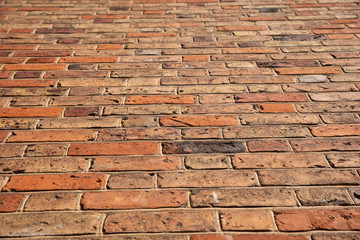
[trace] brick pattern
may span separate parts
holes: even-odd
[[[6,239],[40,239],[201,240],[324,240],[360,239],[360,13],[358,0],[90,0],[72,1],[0,0],[0,236]]]

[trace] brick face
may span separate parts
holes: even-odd
[[[275,0],[99,0],[73,1],[30,0],[12,1],[0,0],[0,236],[7,239],[51,239],[188,240],[326,240],[359,239],[360,169],[360,35],[359,4],[354,0],[283,1]]]

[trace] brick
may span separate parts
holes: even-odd
[[[355,204],[359,204],[360,202],[360,189],[358,188],[351,188],[349,189],[348,190],[348,191],[350,195],[350,196],[354,202]]]
[[[358,209],[309,209],[305,210],[281,210],[275,212],[275,219],[277,224],[280,231],[298,231],[321,230],[358,230],[360,226],[359,225],[359,221],[360,215]]]
[[[203,55],[186,55],[182,57],[182,61],[185,62],[205,62],[209,61],[209,56]]]
[[[158,32],[160,33],[153,32],[151,33],[127,33],[126,36],[128,38],[135,38],[152,37],[176,37],[179,35],[176,33],[164,33]]]
[[[264,170],[258,171],[260,183],[267,186],[282,185],[287,186],[292,185],[296,186],[307,185],[335,185],[354,184],[358,184],[359,178],[350,170],[335,170],[309,169],[300,169],[296,170],[291,169],[287,170],[270,170],[268,171]],[[331,176],[331,178],[328,177]]]
[[[145,106],[123,106],[105,107],[105,109],[103,115],[123,115],[127,114],[134,115],[143,115],[156,114],[156,115],[160,114],[162,115],[175,114],[179,112],[179,107],[177,106],[165,105],[149,105]]]
[[[222,53],[225,54],[264,54],[279,53],[279,51],[278,50],[274,48],[256,47],[248,47],[246,48],[227,48],[222,49]]]
[[[80,156],[101,155],[136,155],[157,154],[157,144],[150,142],[144,142],[140,143],[136,142],[117,143],[91,143],[75,144],[71,144],[69,149],[68,156]]]
[[[72,174],[50,175],[41,175],[19,176],[15,176],[11,177],[9,181],[2,190],[4,191],[23,191],[56,190],[64,190],[97,189],[101,189],[104,184],[105,174],[100,174],[92,173],[90,174],[87,173],[83,174]]]
[[[302,206],[328,206],[351,205],[350,199],[349,199],[345,190],[341,189],[328,189],[320,188],[322,189],[316,188],[312,189],[296,189],[295,192]]]
[[[164,154],[180,154],[201,153],[236,153],[245,152],[245,147],[243,142],[228,141],[192,141],[194,142],[187,141],[182,142],[176,142],[170,143],[172,142],[166,143],[166,142],[162,144]]]
[[[143,95],[145,96],[130,96],[126,97],[125,102],[125,104],[176,104],[191,104],[195,103],[196,99],[196,97],[191,95],[173,96],[149,96]]]
[[[323,75],[303,75],[298,77],[299,81],[299,82],[306,83],[312,83],[327,82],[327,77]]]
[[[271,83],[275,84],[280,83],[293,83],[296,81],[295,77],[291,76],[260,76],[262,77],[256,76],[239,76],[235,77],[229,77],[229,79],[230,83],[235,84],[255,83]]]
[[[95,139],[95,133],[91,131],[87,130],[37,130],[33,131],[13,131],[11,135],[8,137],[7,142],[51,142],[80,141],[87,141]]]
[[[353,85],[351,84],[338,84],[334,83],[326,84],[320,84],[314,83],[312,84],[305,84],[287,85],[283,85],[282,87],[285,92],[326,92],[341,91],[348,92],[353,91],[355,90]]]
[[[191,240],[226,240],[230,238],[234,240],[255,240],[259,239],[266,240],[305,240],[309,239],[305,236],[294,235],[274,234],[263,234],[257,233],[259,234],[250,234],[230,235],[195,235],[191,236]]]
[[[24,152],[25,146],[23,145],[14,144],[8,145],[9,144],[5,145],[0,145],[0,158],[11,157],[21,157],[23,154],[23,150]]]
[[[235,102],[271,102],[275,101],[276,102],[301,102],[308,101],[306,97],[303,93],[252,93],[248,94],[238,94],[234,96],[235,98]]]
[[[310,127],[310,130],[314,137],[326,137],[345,136],[359,136],[360,134],[360,126],[358,125],[332,125],[330,126],[326,125],[322,125],[324,126],[314,127]]]
[[[133,174],[129,173],[131,174],[122,174],[112,175],[109,180],[108,183],[108,188],[113,189],[124,189],[128,188],[133,189],[139,189],[154,188],[154,184],[155,180],[154,178],[154,174],[138,173],[140,174]]]
[[[181,135],[183,139],[204,139],[213,138],[211,139],[221,138],[221,129],[209,128],[189,128],[187,129],[182,129],[181,131]]]
[[[56,50],[48,51],[42,50],[38,50],[36,51],[16,51],[14,55],[12,56],[17,57],[56,57],[69,56],[73,53],[72,52],[71,50]]]
[[[24,64],[16,65],[18,64],[14,64],[12,65],[5,65],[3,68],[3,70],[16,71],[38,71],[57,70],[65,70],[65,65],[46,64],[28,64],[22,65]]]
[[[220,31],[255,31],[266,30],[266,27],[262,26],[231,26],[227,27],[217,27],[217,30]]]
[[[122,126],[125,127],[156,127],[157,125],[157,118],[153,117],[144,116],[136,117],[128,116],[130,117],[126,117],[122,118]]]
[[[360,165],[360,155],[356,153],[332,153],[330,154],[326,154],[326,158],[329,162],[332,167],[338,168],[345,167],[345,168],[350,167],[359,167]]]
[[[40,158],[37,157],[35,158],[8,159],[0,160],[0,170],[5,173],[38,173],[42,172],[46,173],[51,172],[67,172],[65,171],[74,172],[80,172],[85,170],[86,159],[82,158],[68,158],[60,157],[44,158]]]
[[[160,117],[160,125],[165,126],[225,126],[238,125],[237,117],[233,116],[203,116],[197,115],[199,116],[180,116],[164,117]]]
[[[186,211],[182,210],[180,211],[172,211],[150,212],[122,212],[109,214],[105,220],[104,230],[106,233],[129,232],[184,232],[182,231],[191,232],[202,232],[215,231],[215,213],[212,211]]]
[[[39,194],[32,194],[26,202],[24,209],[24,211],[28,212],[37,211],[43,211],[66,210],[76,210],[78,199],[79,201],[79,194],[75,193],[43,193]]]
[[[223,230],[232,230],[253,231],[270,230],[274,229],[274,226],[270,212],[266,210],[231,210],[227,211],[220,211],[220,219]]]
[[[173,187],[171,188],[184,187],[189,188],[204,187],[234,187],[255,186],[257,185],[255,177],[254,172],[248,171],[230,171],[223,170],[219,171],[198,171],[178,172],[158,173],[158,183],[159,187],[164,188]]]
[[[19,71],[15,73],[14,77],[15,79],[30,78],[40,78],[42,74],[42,72],[38,71]],[[7,78],[11,75],[9,74],[10,75],[4,78]],[[11,72],[6,72],[9,73]],[[0,76],[1,78],[1,74]]]
[[[103,192],[85,193],[82,198],[81,201],[82,208],[87,210],[90,209],[136,209],[143,208],[150,209],[154,208],[179,207],[186,203],[186,191],[171,191],[163,190],[161,191],[132,191],[110,192]]]
[[[103,78],[107,77],[107,72],[103,71],[48,71],[44,76],[45,79],[49,79],[56,78],[54,79],[63,78]]]
[[[101,108],[99,107],[67,107],[64,112],[64,117],[76,117],[93,116],[99,116]]]
[[[276,124],[274,125],[281,124],[318,124],[319,120],[318,116],[310,114],[267,114],[265,115],[240,115],[240,120],[241,124],[246,125],[262,125],[269,124],[271,125]]]
[[[72,106],[76,105],[80,106],[95,105],[118,105],[119,103],[123,103],[123,97],[119,96],[65,96],[67,97],[57,98],[51,98],[49,102],[49,105],[54,106]]]
[[[254,140],[250,141],[247,141],[247,145],[249,152],[285,152],[290,151],[290,147],[288,145],[286,141],[278,140]]]
[[[355,102],[336,102],[326,103],[319,102],[315,103],[300,103],[295,105],[295,107],[299,113],[314,113],[318,112],[323,113],[323,112],[332,113],[340,113],[344,112],[349,113],[354,112],[358,112],[360,108],[358,104]]]
[[[66,128],[105,128],[118,127],[120,124],[120,119],[116,118],[77,118],[75,122],[73,118],[53,119],[41,119],[37,126],[40,129],[49,129],[53,128],[57,129]]]
[[[336,74],[341,73],[340,69],[336,67],[311,67],[307,68],[303,67],[294,67],[292,68],[277,68],[273,69],[279,74],[294,75],[315,74]]]
[[[54,80],[34,80],[31,79],[27,80],[6,80],[0,81],[0,86],[1,88],[5,88],[10,87],[8,88],[21,87],[52,87],[55,85],[56,81]]]
[[[115,62],[117,61],[117,57],[63,57],[58,60],[58,63],[102,63],[111,62],[109,63]]]
[[[14,212],[19,211],[22,200],[23,202],[24,197],[23,195],[17,194],[4,194],[0,196],[0,212]]]
[[[63,109],[58,107],[29,107],[25,108],[0,108],[0,117],[9,117],[7,118],[16,117],[58,117],[60,116]]]
[[[356,239],[360,237],[360,234],[356,233],[333,233],[329,234],[325,233],[316,233],[312,235],[312,238],[315,240],[347,240]]]
[[[348,74],[340,74],[330,75],[329,78],[331,82],[338,82],[355,81],[359,81],[359,78],[360,74],[358,73],[350,73]]]
[[[187,156],[185,159],[185,166],[190,169],[224,169],[228,168],[229,164],[229,160],[228,157],[221,155],[209,156],[205,156],[201,155],[197,156],[196,155],[194,156]]]
[[[25,155],[23,156],[31,157],[35,157],[46,156],[50,157],[51,156],[62,156],[66,154],[66,151],[68,147],[67,144],[53,144],[46,143],[42,144],[34,144],[28,145],[28,146],[25,151]]]
[[[345,93],[339,92],[335,93],[310,93],[309,96],[313,101],[359,101],[360,99],[360,94],[357,92],[347,92]]]
[[[216,85],[210,86],[212,85],[207,85],[206,89],[202,86],[182,86],[178,88],[178,92],[181,94],[199,94],[204,93],[208,94],[215,93],[223,93],[221,94],[228,93],[239,93],[247,91],[245,90],[247,89],[243,86],[239,85],[228,86],[230,85]]]
[[[348,138],[350,139],[322,139],[310,140],[312,139],[304,140],[291,140],[290,143],[295,151],[298,152],[321,151],[355,151],[360,149],[360,141],[357,139]]]
[[[113,171],[130,170],[137,171],[156,170],[160,171],[167,170],[176,170],[182,168],[182,158],[173,156],[146,156],[126,157],[120,156],[118,157],[94,157],[93,162],[91,166],[90,171]]]
[[[194,207],[258,207],[281,206],[296,206],[296,201],[291,190],[283,189],[216,189],[214,190],[192,190],[191,195],[191,205]]]
[[[36,124],[37,121],[32,119],[26,119],[18,118],[20,119],[12,118],[2,118],[4,119],[0,119],[0,129],[29,129]]]
[[[327,167],[328,165],[325,159],[319,154],[312,153],[310,154],[238,154],[231,157],[234,167],[239,169],[243,169],[250,168],[248,169],[257,168],[302,168],[323,167]]]
[[[0,224],[0,235],[6,237],[36,236],[51,235],[61,235],[84,234],[95,234],[100,227],[101,215],[94,213],[37,213],[25,214],[11,214],[3,215]],[[61,223],[60,227],[59,229],[59,223]]]
[[[258,107],[260,112],[265,113],[292,113],[294,112],[294,108],[292,104],[282,103],[278,104],[258,104],[257,107]]]
[[[153,140],[158,139],[179,139],[180,135],[179,130],[167,128],[146,128],[138,129],[134,128],[136,129],[115,129],[103,130],[99,131],[98,141],[121,140],[130,140],[149,139]]]

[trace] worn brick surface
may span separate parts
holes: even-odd
[[[63,0],[0,0],[0,237],[7,239],[50,239],[195,240],[302,240],[359,239],[360,168],[360,4],[356,0]]]

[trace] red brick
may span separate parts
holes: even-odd
[[[197,116],[182,116],[164,117],[160,117],[160,124],[163,126],[231,126],[238,125],[237,117],[233,116],[220,116],[222,115],[214,116],[203,116],[199,115]]]
[[[122,142],[124,143],[118,142],[112,143],[97,143],[71,144],[69,150],[68,155],[78,156],[101,155],[137,155],[156,154],[158,149],[156,143],[148,142]]]
[[[13,131],[11,135],[8,137],[7,142],[57,142],[78,141],[87,141],[91,140],[95,138],[95,133],[90,130],[36,130],[32,131]]]
[[[290,147],[288,145],[286,141],[278,140],[254,140],[250,141],[247,141],[247,145],[250,152],[285,152],[290,151]]]
[[[91,209],[126,209],[153,208],[180,207],[186,203],[186,191],[171,191],[163,190],[161,191],[132,191],[110,192],[101,192],[85,193],[82,198],[81,201],[82,208],[86,210]]]
[[[360,230],[360,213],[359,209],[354,209],[350,208],[348,209],[311,209],[303,210],[305,209],[291,210],[280,210],[275,212],[275,219],[277,224],[280,231],[299,231],[322,230]]]
[[[21,203],[24,198],[24,196],[23,195],[15,194],[2,194],[4,195],[0,195],[0,212],[15,212],[19,210]]]
[[[71,174],[49,175],[40,175],[18,176],[12,176],[8,182],[3,189],[3,191],[21,191],[62,190],[72,190],[99,189],[103,188],[105,175],[101,174],[91,173],[87,174]]]
[[[26,108],[0,108],[0,117],[59,117],[61,114],[63,109],[58,107],[28,107]]]
[[[104,229],[105,233],[148,232],[202,232],[215,231],[215,213],[212,211],[191,211],[179,210],[177,211],[145,212],[122,212],[109,214],[105,220]]]
[[[7,45],[3,44],[5,45],[0,45],[0,50],[34,50],[36,47],[36,45],[28,44],[5,44]]]
[[[20,72],[16,72],[16,74],[14,76],[15,79],[30,78],[40,78],[42,74],[42,72],[38,71],[31,71],[33,72],[25,71],[18,71]]]

